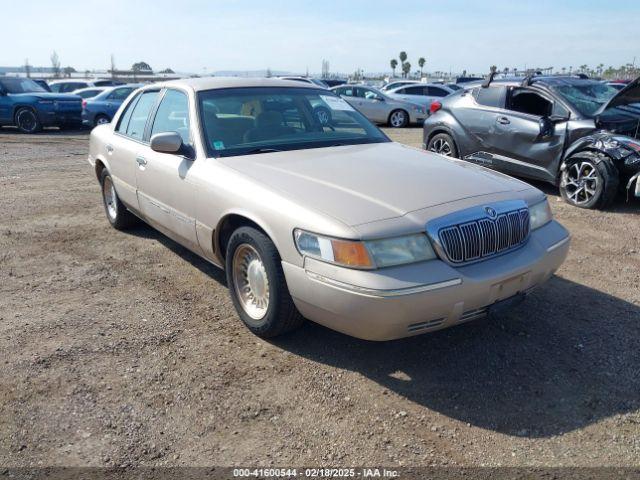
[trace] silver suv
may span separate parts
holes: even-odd
[[[461,91],[431,105],[429,118],[424,122],[424,148],[443,155],[456,157],[515,175],[549,182],[559,186],[562,197],[570,204],[584,208],[604,208],[612,202],[620,187],[627,190],[627,196],[640,196],[640,83],[637,79],[621,91],[600,82],[576,77],[533,77],[491,81]]]

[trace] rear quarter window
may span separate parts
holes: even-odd
[[[478,104],[490,107],[501,108],[505,108],[506,91],[506,87],[496,86],[491,86],[486,88],[481,87],[474,89],[473,96]]]

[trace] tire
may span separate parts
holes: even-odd
[[[403,128],[409,125],[409,114],[405,110],[399,109],[391,112],[388,119],[388,123],[390,127],[397,128]]]
[[[119,230],[125,230],[137,224],[139,219],[130,212],[120,200],[117,195],[113,181],[108,171],[105,168],[100,175],[100,181],[103,203],[106,215],[108,220],[113,227]]]
[[[433,136],[429,141],[427,148],[428,151],[442,155],[447,157],[458,158],[458,150],[454,140],[449,134],[444,133],[440,133]]]
[[[36,133],[42,130],[42,126],[38,117],[35,111],[30,108],[24,107],[19,109],[16,113],[14,118],[15,124],[22,133],[31,134]]]
[[[94,127],[100,125],[110,123],[111,120],[107,115],[103,114],[99,114],[94,117]]]
[[[296,308],[289,292],[281,265],[281,259],[273,242],[263,233],[252,227],[240,227],[232,233],[227,245],[225,262],[227,283],[234,306],[241,320],[250,331],[261,338],[271,338],[291,331],[299,327],[303,322],[303,318]]]
[[[576,207],[588,209],[603,209],[612,204],[618,191],[619,181],[619,172],[608,156],[598,152],[580,152],[571,156],[565,163],[565,168],[561,171],[560,180],[560,192],[564,201]]]

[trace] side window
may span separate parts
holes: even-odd
[[[429,96],[440,97],[444,97],[448,95],[447,91],[443,89],[438,87],[434,87],[430,86],[431,87],[427,87]]]
[[[58,93],[60,93],[60,90],[62,85],[60,84],[53,84],[49,86],[51,90],[51,92]]]
[[[486,106],[500,108],[504,108],[505,104],[506,88],[504,87],[490,87],[484,88],[480,87],[474,91],[474,96],[478,104]]]
[[[127,106],[124,112],[121,116],[116,127],[116,131],[122,134],[126,134],[127,129],[129,121],[132,115],[133,109],[135,108],[136,104],[140,97],[139,95],[131,101]]]
[[[108,99],[113,100],[125,100],[130,94],[133,90],[132,88],[119,88],[114,90],[108,95]]]
[[[355,97],[356,95],[355,91],[356,92],[355,88],[351,87],[345,87],[340,93],[340,95],[344,95],[350,97]]]
[[[381,97],[374,91],[366,89],[360,88],[357,89],[358,93],[358,97],[362,97],[366,99],[371,100],[381,99]]]
[[[413,95],[418,95],[420,96],[425,95],[425,87],[419,86],[417,87],[408,87],[404,89],[406,94]]]
[[[156,91],[143,92],[137,103],[133,108],[126,130],[126,135],[137,140],[142,140],[145,128],[149,114],[157,98],[158,92]]]
[[[189,116],[188,99],[187,95],[179,90],[167,90],[158,108],[154,121],[151,133],[152,135],[165,132],[175,132],[181,135],[184,144],[190,144]]]
[[[514,88],[511,92],[508,108],[510,110],[536,116],[550,116],[552,113],[553,104],[548,100],[536,92],[521,88]]]

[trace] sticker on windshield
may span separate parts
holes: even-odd
[[[224,142],[222,141],[215,141],[213,142],[213,146],[216,150],[220,150],[225,149]]]
[[[353,111],[353,107],[351,105],[341,98],[337,97],[324,95],[320,95],[320,97],[330,108],[334,110]]]

